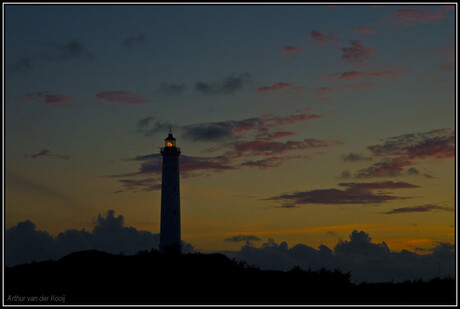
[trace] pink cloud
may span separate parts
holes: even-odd
[[[455,11],[455,6],[451,5],[446,5],[437,8],[437,9],[428,8],[424,7],[399,9],[392,14],[379,21],[373,24],[379,25],[384,24],[389,24],[397,26],[412,26],[418,23],[431,23],[442,20],[446,18],[448,13]]]
[[[287,152],[293,151],[313,149],[334,146],[342,144],[342,142],[336,141],[328,141],[311,138],[300,141],[296,141],[276,142],[268,140],[255,140],[251,141],[235,142],[226,146],[232,148],[232,152],[237,154],[241,157],[242,155],[249,156],[253,156],[261,155],[268,156],[281,154]]]
[[[363,34],[374,34],[378,32],[374,29],[362,26],[361,27],[357,27],[350,30],[356,33]]]
[[[283,49],[284,52],[287,53],[294,54],[299,53],[303,50],[301,49],[303,48],[294,46],[286,45],[285,45]]]
[[[392,18],[393,16],[392,22],[397,25],[402,24],[409,25],[415,23],[427,23],[432,22],[438,20],[444,19],[445,17],[446,10],[443,8],[438,9],[436,12],[432,12],[432,10],[428,8],[421,7],[413,9],[415,8],[400,9],[393,13]]]
[[[358,178],[367,178],[389,176],[397,176],[401,174],[405,171],[405,167],[416,165],[418,160],[443,160],[455,157],[455,131],[448,129],[440,129],[422,133],[406,134],[386,139],[380,144],[369,146],[367,147],[375,157],[383,157],[383,161],[375,163],[370,167],[359,170],[356,176]],[[425,177],[430,178],[428,174],[424,174]]]
[[[107,102],[114,103],[133,105],[140,104],[145,104],[150,102],[150,100],[149,99],[143,98],[132,92],[128,91],[105,91],[97,94],[96,97]]]
[[[371,56],[379,53],[380,52],[376,49],[370,48],[363,45],[361,41],[357,40],[353,40],[349,42],[351,46],[346,48],[342,48],[342,59],[352,64],[358,64],[369,58]]]
[[[50,93],[46,92],[38,92],[36,93],[26,94],[24,97],[25,100],[34,101],[40,104],[44,104],[52,107],[56,107],[69,108],[74,106],[71,102],[73,97],[64,95]]]
[[[315,89],[315,94],[322,99],[329,101],[330,99],[326,98],[325,96],[336,92],[345,90],[350,91],[361,91],[378,87],[379,87],[383,84],[377,83],[364,82],[362,83],[353,84],[334,86],[336,87],[320,87]]]
[[[368,72],[360,71],[349,71],[341,73],[330,74],[326,76],[321,76],[316,79],[319,80],[347,80],[357,78],[374,78],[399,75],[409,72],[409,69],[402,69],[400,70],[375,71],[366,71]]]
[[[339,44],[342,40],[338,38],[333,37],[332,34],[327,35],[318,30],[313,30],[310,34],[311,39],[318,44],[324,46],[335,46]]]
[[[288,83],[284,83],[280,82],[275,84],[274,84],[270,86],[261,87],[256,89],[256,92],[261,92],[274,91],[283,89],[291,85]]]

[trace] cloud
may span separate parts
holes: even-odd
[[[125,38],[122,42],[121,45],[122,47],[129,48],[135,47],[141,45],[143,45],[145,42],[146,35],[145,34],[143,35],[133,36]]]
[[[418,170],[414,167],[412,167],[408,169],[406,173],[409,175],[416,175],[420,174]]]
[[[400,156],[409,159],[440,159],[453,158],[455,155],[455,131],[448,129],[439,129],[421,133],[406,134],[385,139],[383,143],[366,147],[376,156]]]
[[[204,82],[200,81],[195,84],[195,90],[202,94],[209,95],[221,95],[219,94],[229,95],[233,94],[242,89],[249,81],[249,73],[243,73],[238,76],[230,76],[226,78],[222,81],[216,82]]]
[[[312,109],[309,108],[290,115],[276,117],[270,114],[241,120],[232,120],[217,122],[202,123],[184,126],[182,128],[185,138],[195,141],[214,141],[223,140],[231,138],[237,138],[241,133],[252,130],[256,130],[259,134],[258,139],[264,139],[264,140],[283,137],[292,135],[292,132],[271,132],[270,130],[278,129],[284,126],[316,119],[324,117],[324,115],[310,113],[308,112]]]
[[[351,29],[351,31],[356,33],[363,34],[374,34],[378,32],[374,29],[367,27],[361,26],[359,27],[358,27]]]
[[[265,92],[281,90],[285,88],[290,86],[290,84],[288,83],[284,83],[280,82],[275,84],[274,84],[270,86],[260,87],[256,89],[256,92]]]
[[[359,170],[356,174],[355,178],[365,178],[382,177],[386,176],[395,177],[403,173],[405,167],[413,165],[413,162],[402,158],[394,158],[392,159],[374,163],[372,166]]]
[[[333,188],[329,189],[320,189],[300,192],[296,192],[291,194],[285,194],[268,198],[263,200],[278,201],[291,205],[312,204],[376,204],[394,200],[408,199],[410,197],[399,197],[382,192],[382,190],[412,188],[418,188],[418,186],[402,182],[396,182],[388,181],[386,182],[360,183],[340,183],[339,185],[346,188],[345,190],[341,190]],[[375,189],[380,191],[378,193],[374,193]]]
[[[448,6],[444,6],[434,11],[430,8],[421,7],[417,8],[410,8],[400,9],[394,12],[390,17],[389,22],[395,25],[400,25],[409,26],[414,25],[418,23],[430,23],[442,20],[446,18],[446,14],[450,11],[452,7]]]
[[[30,155],[26,155],[23,157],[28,158],[36,159],[43,156],[45,156],[52,157],[60,159],[69,160],[71,156],[67,155],[57,154],[53,153],[49,150],[45,148],[40,151],[34,154]]]
[[[269,114],[241,120],[229,120],[225,121],[193,124],[181,127],[184,138],[192,141],[223,142],[222,144],[201,151],[208,154],[222,152],[218,155],[202,156],[194,156],[180,155],[180,172],[183,177],[192,177],[244,168],[255,167],[263,169],[277,167],[289,160],[302,159],[312,159],[306,154],[288,156],[283,154],[289,152],[329,147],[343,144],[339,141],[323,140],[311,138],[298,141],[280,141],[280,139],[296,135],[293,131],[283,130],[284,126],[317,119],[324,117],[324,115],[310,113],[311,108],[305,108],[289,115],[276,117]],[[150,154],[126,159],[123,160],[141,162],[138,170],[130,173],[111,175],[110,177],[119,178],[124,187],[131,191],[138,192],[158,189],[151,175],[160,176],[162,165],[162,160],[160,154]],[[166,125],[155,121],[155,116],[149,116],[139,120],[136,126],[138,132],[148,135],[165,129]],[[248,160],[246,157],[261,156],[254,160]]]
[[[135,254],[142,250],[158,249],[159,241],[159,234],[155,234],[148,231],[138,230],[133,227],[126,227],[124,223],[124,218],[122,215],[116,216],[114,210],[110,210],[103,216],[99,214],[97,218],[96,224],[91,232],[84,230],[69,229],[63,232],[59,233],[56,237],[52,237],[48,232],[37,230],[35,224],[28,220],[21,222],[7,230],[5,234],[5,264],[9,266],[36,261],[51,259],[58,259],[72,252],[94,249],[103,251],[114,254],[122,253],[129,254]],[[193,247],[189,244],[183,242],[183,252],[189,252],[193,251]]]
[[[159,121],[155,121],[155,117],[151,116],[150,116],[143,118],[137,122],[136,127],[136,132],[139,133],[143,134],[145,136],[150,136],[160,132],[167,132],[167,131],[172,129],[174,126],[168,122],[163,123]]]
[[[25,95],[21,100],[30,101],[40,104],[46,105],[52,107],[68,108],[75,107],[75,105],[71,103],[74,97],[70,96],[64,95],[47,92],[38,92],[34,93],[30,93]]]
[[[183,94],[186,89],[186,85],[184,84],[174,84],[162,83],[159,90],[155,93],[162,95],[170,96]]]
[[[49,61],[69,61],[79,59],[87,60],[93,58],[92,54],[79,40],[73,40],[62,44],[54,43],[49,43],[46,47],[46,51],[27,55],[12,63],[7,66],[7,72],[12,73],[21,72],[26,73],[38,65],[40,65]]]
[[[379,53],[380,52],[376,49],[369,48],[364,46],[361,41],[357,40],[351,40],[350,43],[350,47],[342,48],[342,59],[351,64],[360,64],[371,57],[371,56]]]
[[[35,159],[41,156],[44,156],[49,155],[50,151],[49,150],[45,148],[46,149],[44,149],[37,153],[30,156],[31,158]]]
[[[293,46],[289,45],[285,45],[283,48],[283,50],[285,53],[294,54],[300,53],[302,50],[302,48],[300,47]]]
[[[143,98],[132,92],[128,91],[104,91],[97,94],[96,93],[96,97],[104,101],[111,103],[115,103],[132,105],[143,104],[149,103],[151,101],[149,99]]]
[[[364,82],[360,83],[343,85],[339,85],[334,87],[319,87],[315,89],[315,94],[321,98],[321,99],[326,101],[330,101],[330,99],[325,97],[325,95],[331,94],[337,92],[345,90],[348,91],[362,91],[379,87],[383,84],[379,83]]]
[[[241,166],[239,167],[256,167],[261,169],[277,167],[284,163],[286,161],[294,159],[309,159],[312,157],[306,156],[286,156],[282,157],[271,157],[263,159],[257,160],[253,160],[245,161],[239,165]]]
[[[76,40],[71,41],[60,45],[52,45],[54,51],[54,55],[48,56],[53,59],[63,59],[86,58],[92,58],[92,54],[88,50],[82,43]]]
[[[374,71],[365,71],[367,72],[359,71],[348,71],[341,73],[330,74],[326,76],[321,76],[316,79],[321,80],[349,80],[357,78],[366,78],[366,79],[400,75],[410,71],[406,69],[401,69],[399,70]]]
[[[366,157],[360,154],[356,154],[351,152],[347,155],[341,155],[341,159],[346,162],[351,162],[364,161],[368,161],[373,159],[370,157]]]
[[[382,161],[374,163],[372,166],[359,170],[356,175],[357,178],[367,178],[389,176],[398,176],[404,173],[411,175],[419,174],[414,166],[405,171],[406,167],[416,165],[418,160],[443,160],[455,157],[455,142],[454,131],[449,129],[438,129],[426,132],[406,134],[384,139],[382,143],[366,147],[371,151],[374,157],[379,158],[383,158]]]
[[[449,208],[431,204],[423,204],[425,205],[414,206],[410,207],[396,208],[384,213],[385,214],[398,214],[404,213],[425,212],[429,212],[434,210],[451,211],[453,210],[449,209]]]
[[[248,243],[262,240],[258,237],[253,235],[238,235],[230,237],[224,239],[224,241],[229,242],[244,242]]]
[[[269,156],[281,154],[292,151],[296,151],[320,148],[334,146],[343,144],[339,141],[329,141],[312,138],[308,138],[300,141],[288,141],[284,142],[272,141],[259,140],[249,141],[238,141],[225,146],[232,148],[232,151],[240,156],[244,154],[252,156],[255,155],[260,155]]]
[[[193,125],[185,126],[182,128],[184,131],[184,138],[195,141],[202,140],[209,141],[222,140],[228,138],[233,135],[235,127],[231,122],[219,122],[217,123],[205,123]]]
[[[182,155],[179,157],[180,167],[179,173],[184,177],[188,177],[193,176],[193,172],[206,171],[220,172],[233,169],[236,168],[230,165],[230,159],[224,156],[204,157]],[[125,161],[137,161],[142,163],[137,172],[117,175],[111,175],[111,177],[120,178],[149,175],[155,175],[160,176],[162,171],[162,158],[161,154],[151,154],[125,159]],[[124,183],[129,184],[125,179]],[[131,184],[136,184],[134,181]]]
[[[358,282],[398,282],[421,279],[428,280],[437,277],[441,266],[442,271],[440,275],[445,276],[455,277],[455,246],[449,243],[439,243],[427,254],[421,255],[405,250],[398,252],[391,251],[386,242],[374,243],[369,235],[363,231],[354,230],[349,236],[349,240],[339,241],[332,250],[325,245],[321,245],[316,249],[305,244],[296,244],[290,248],[286,242],[276,243],[272,238],[258,247],[248,244],[244,245],[241,250],[232,254],[233,258],[244,261],[248,264],[268,270],[278,270],[287,271],[297,267],[306,270],[339,269],[343,272],[350,272],[352,280]]]
[[[336,47],[342,40],[338,38],[333,37],[333,34],[325,34],[318,30],[312,30],[310,34],[310,38],[316,43],[323,46],[332,46]]]

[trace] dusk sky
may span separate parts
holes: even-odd
[[[456,8],[452,5],[366,5],[4,5],[5,143],[5,202],[6,230],[28,219],[53,237],[68,229],[92,231],[100,215],[113,209],[115,216],[122,215],[127,226],[157,234],[160,230],[161,160],[160,149],[171,128],[180,149],[182,239],[201,252],[238,250],[248,240],[257,248],[270,239],[293,246],[301,243],[316,248],[322,244],[331,248],[356,230],[368,233],[376,243],[385,242],[392,251],[408,250],[423,255],[440,243],[455,244],[455,176],[456,90],[455,86]]]

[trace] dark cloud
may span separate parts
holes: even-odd
[[[248,244],[242,247],[240,251],[232,253],[232,257],[246,262],[250,265],[254,265],[262,269],[287,271],[297,266],[304,270],[337,269],[346,272],[351,272],[352,280],[358,282],[397,282],[420,279],[428,280],[437,277],[438,275],[455,277],[455,246],[448,243],[440,243],[431,250],[431,254],[420,255],[406,250],[399,252],[392,252],[385,242],[374,243],[366,232],[354,230],[350,235],[349,240],[341,241],[332,249],[324,245],[320,245],[317,249],[304,244],[297,244],[290,248],[286,242],[276,243],[272,238],[258,248]]]
[[[17,61],[7,65],[7,72],[12,73],[19,72],[26,73],[33,68],[48,61],[66,61],[80,59],[86,60],[94,57],[84,44],[77,40],[73,40],[68,42],[60,44],[56,43],[48,43],[44,52],[40,52],[22,57]]]
[[[305,156],[286,156],[284,157],[271,157],[263,159],[257,160],[252,160],[244,161],[244,162],[240,164],[240,166],[245,167],[256,167],[261,169],[277,167],[284,163],[285,161],[295,159],[307,159],[311,157]]]
[[[274,84],[270,86],[266,86],[257,88],[256,91],[257,92],[265,92],[281,90],[285,88],[290,86],[292,84],[288,83],[284,83],[281,82]]]
[[[186,85],[184,84],[174,84],[162,83],[158,91],[156,91],[157,94],[170,96],[183,94],[186,89]]]
[[[179,157],[180,167],[179,173],[180,171],[181,176],[186,177],[194,176],[196,172],[219,172],[227,170],[231,170],[236,168],[230,165],[230,159],[224,156],[204,157],[182,155]],[[111,177],[118,178],[123,178],[123,182],[128,185],[146,185],[154,181],[148,179],[140,180],[138,183],[134,181],[130,182],[125,179],[124,178],[151,175],[161,176],[162,168],[162,156],[159,154],[151,154],[125,159],[125,161],[135,161],[142,162],[137,172],[115,175],[111,175]]]
[[[22,57],[17,61],[7,66],[6,71],[7,69],[7,73],[23,72],[24,73],[29,71],[33,66],[34,60],[29,57]]]
[[[43,156],[51,157],[60,159],[69,160],[71,156],[67,155],[57,154],[53,153],[49,150],[45,148],[40,151],[34,154],[30,155],[26,155],[23,157],[28,158],[36,159]]]
[[[366,178],[383,177],[387,176],[394,177],[401,175],[404,171],[404,168],[414,164],[410,161],[403,158],[395,158],[393,159],[375,163],[371,166],[360,170],[356,173],[356,178]]]
[[[336,47],[342,40],[338,38],[335,38],[332,33],[326,34],[318,30],[312,30],[310,34],[310,38],[316,43],[320,45],[327,46],[331,46]]]
[[[222,140],[231,137],[233,133],[235,126],[230,122],[217,122],[215,123],[204,123],[195,125],[191,125],[182,127],[182,130],[184,130],[184,138],[195,141],[203,140],[206,141],[211,141]]]
[[[368,79],[370,78],[389,77],[404,74],[411,70],[405,69],[401,69],[399,70],[374,71],[371,70],[366,72],[362,71],[348,71],[340,73],[330,74],[326,76],[321,76],[316,79],[320,80],[349,80],[357,78],[364,78]]]
[[[96,96],[97,98],[110,103],[115,103],[131,105],[144,104],[151,102],[150,100],[142,97],[133,92],[127,91],[118,90],[114,91],[105,91],[97,93]]]
[[[262,240],[258,237],[253,235],[238,235],[230,237],[224,239],[224,241],[229,242],[243,242],[250,243],[255,241],[259,241]]]
[[[350,42],[350,47],[344,48],[342,48],[342,59],[352,64],[359,64],[363,62],[369,58],[371,56],[379,53],[378,49],[374,49],[364,46],[361,41],[357,40],[353,40],[351,41]]]
[[[226,139],[231,137],[235,138],[245,131],[256,130],[259,134],[257,138],[259,140],[270,140],[275,138],[279,138],[292,135],[292,132],[273,132],[269,130],[274,130],[284,126],[316,119],[324,117],[325,115],[309,113],[310,108],[285,116],[276,117],[269,114],[258,117],[251,118],[240,120],[230,120],[218,122],[203,123],[184,126],[182,129],[184,132],[184,137],[195,141],[202,140],[219,140]]]
[[[346,188],[345,190],[341,190],[333,188],[329,189],[322,189],[300,192],[296,192],[292,194],[285,194],[268,198],[263,200],[269,200],[280,201],[289,205],[314,204],[371,204],[382,203],[393,200],[407,199],[409,197],[400,197],[381,192],[384,190],[410,188],[418,188],[418,186],[402,182],[397,182],[387,181],[385,182],[361,183],[340,183],[339,185]],[[378,193],[373,192],[378,189]]]
[[[129,48],[135,47],[141,45],[143,45],[145,42],[146,36],[145,34],[143,35],[133,36],[125,38],[122,42],[121,45],[122,47]]]
[[[398,176],[404,173],[411,175],[415,175],[419,173],[415,167],[411,167],[406,172],[405,167],[416,165],[418,160],[441,160],[455,157],[455,135],[453,130],[447,129],[439,129],[426,132],[406,134],[384,139],[382,143],[375,145],[368,146],[367,149],[371,151],[375,158],[383,157],[382,161],[374,163],[372,166],[359,170],[356,175],[357,178],[368,178],[388,176]]]
[[[408,169],[406,173],[409,175],[418,175],[420,174],[418,170],[414,167],[412,167]]]
[[[359,154],[352,153],[352,152],[347,155],[342,155],[341,158],[344,161],[349,162],[364,161],[368,161],[373,159],[370,157],[366,157],[360,154]]]
[[[21,101],[28,101],[53,107],[57,107],[66,108],[74,107],[75,105],[71,103],[73,98],[72,96],[51,93],[49,92],[37,92],[35,93],[29,93],[22,97]]]
[[[145,136],[150,136],[160,132],[164,132],[165,133],[172,129],[175,126],[167,122],[154,121],[156,120],[153,116],[149,116],[138,121],[137,125],[136,126],[136,132],[143,134]]]
[[[340,186],[347,187],[349,191],[355,192],[359,192],[373,190],[378,190],[399,189],[403,189],[420,188],[420,186],[411,184],[404,182],[385,181],[383,182],[361,183],[339,183]]]
[[[48,232],[36,230],[35,224],[28,220],[21,222],[7,230],[5,236],[5,265],[10,266],[18,264],[50,259],[57,259],[73,252],[92,249],[101,250],[110,253],[116,254],[121,253],[130,254],[134,254],[142,250],[158,249],[159,241],[159,234],[154,234],[148,231],[138,230],[133,227],[126,227],[124,223],[124,218],[122,215],[116,216],[114,210],[109,210],[104,216],[99,215],[95,226],[92,232],[83,230],[70,229],[60,233],[55,237],[50,236]],[[194,248],[189,244],[183,242],[183,252],[191,252]]]
[[[67,43],[60,45],[51,45],[55,53],[49,57],[53,59],[64,59],[85,58],[92,58],[92,54],[88,50],[82,43],[76,40],[74,40]]]
[[[421,133],[406,134],[385,139],[383,143],[366,147],[376,156],[397,156],[409,159],[423,159],[427,158],[434,159],[438,159],[453,158],[455,155],[455,131],[448,129],[439,129]]]
[[[397,214],[406,213],[423,212],[427,212],[439,210],[444,211],[452,211],[452,210],[446,207],[430,204],[426,204],[424,205],[414,206],[410,207],[396,208],[384,213],[385,214]]]
[[[242,89],[249,81],[249,73],[244,73],[237,76],[230,76],[226,78],[222,81],[216,82],[204,82],[200,81],[195,84],[195,89],[199,92],[203,94],[210,95],[218,95],[222,94],[229,95],[233,94]]]
[[[138,121],[137,126],[139,128],[143,128],[145,127],[156,118],[152,117],[154,116],[150,116],[146,117]]]
[[[343,144],[339,141],[329,141],[312,138],[308,138],[301,141],[289,141],[283,142],[267,140],[238,141],[225,146],[232,148],[232,151],[239,156],[245,155],[248,156],[255,156],[259,155],[270,156],[282,154],[287,152],[322,148],[334,146]]]

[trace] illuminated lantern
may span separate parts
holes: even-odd
[[[173,136],[170,130],[168,137],[165,140],[165,147],[176,147],[176,140]]]

